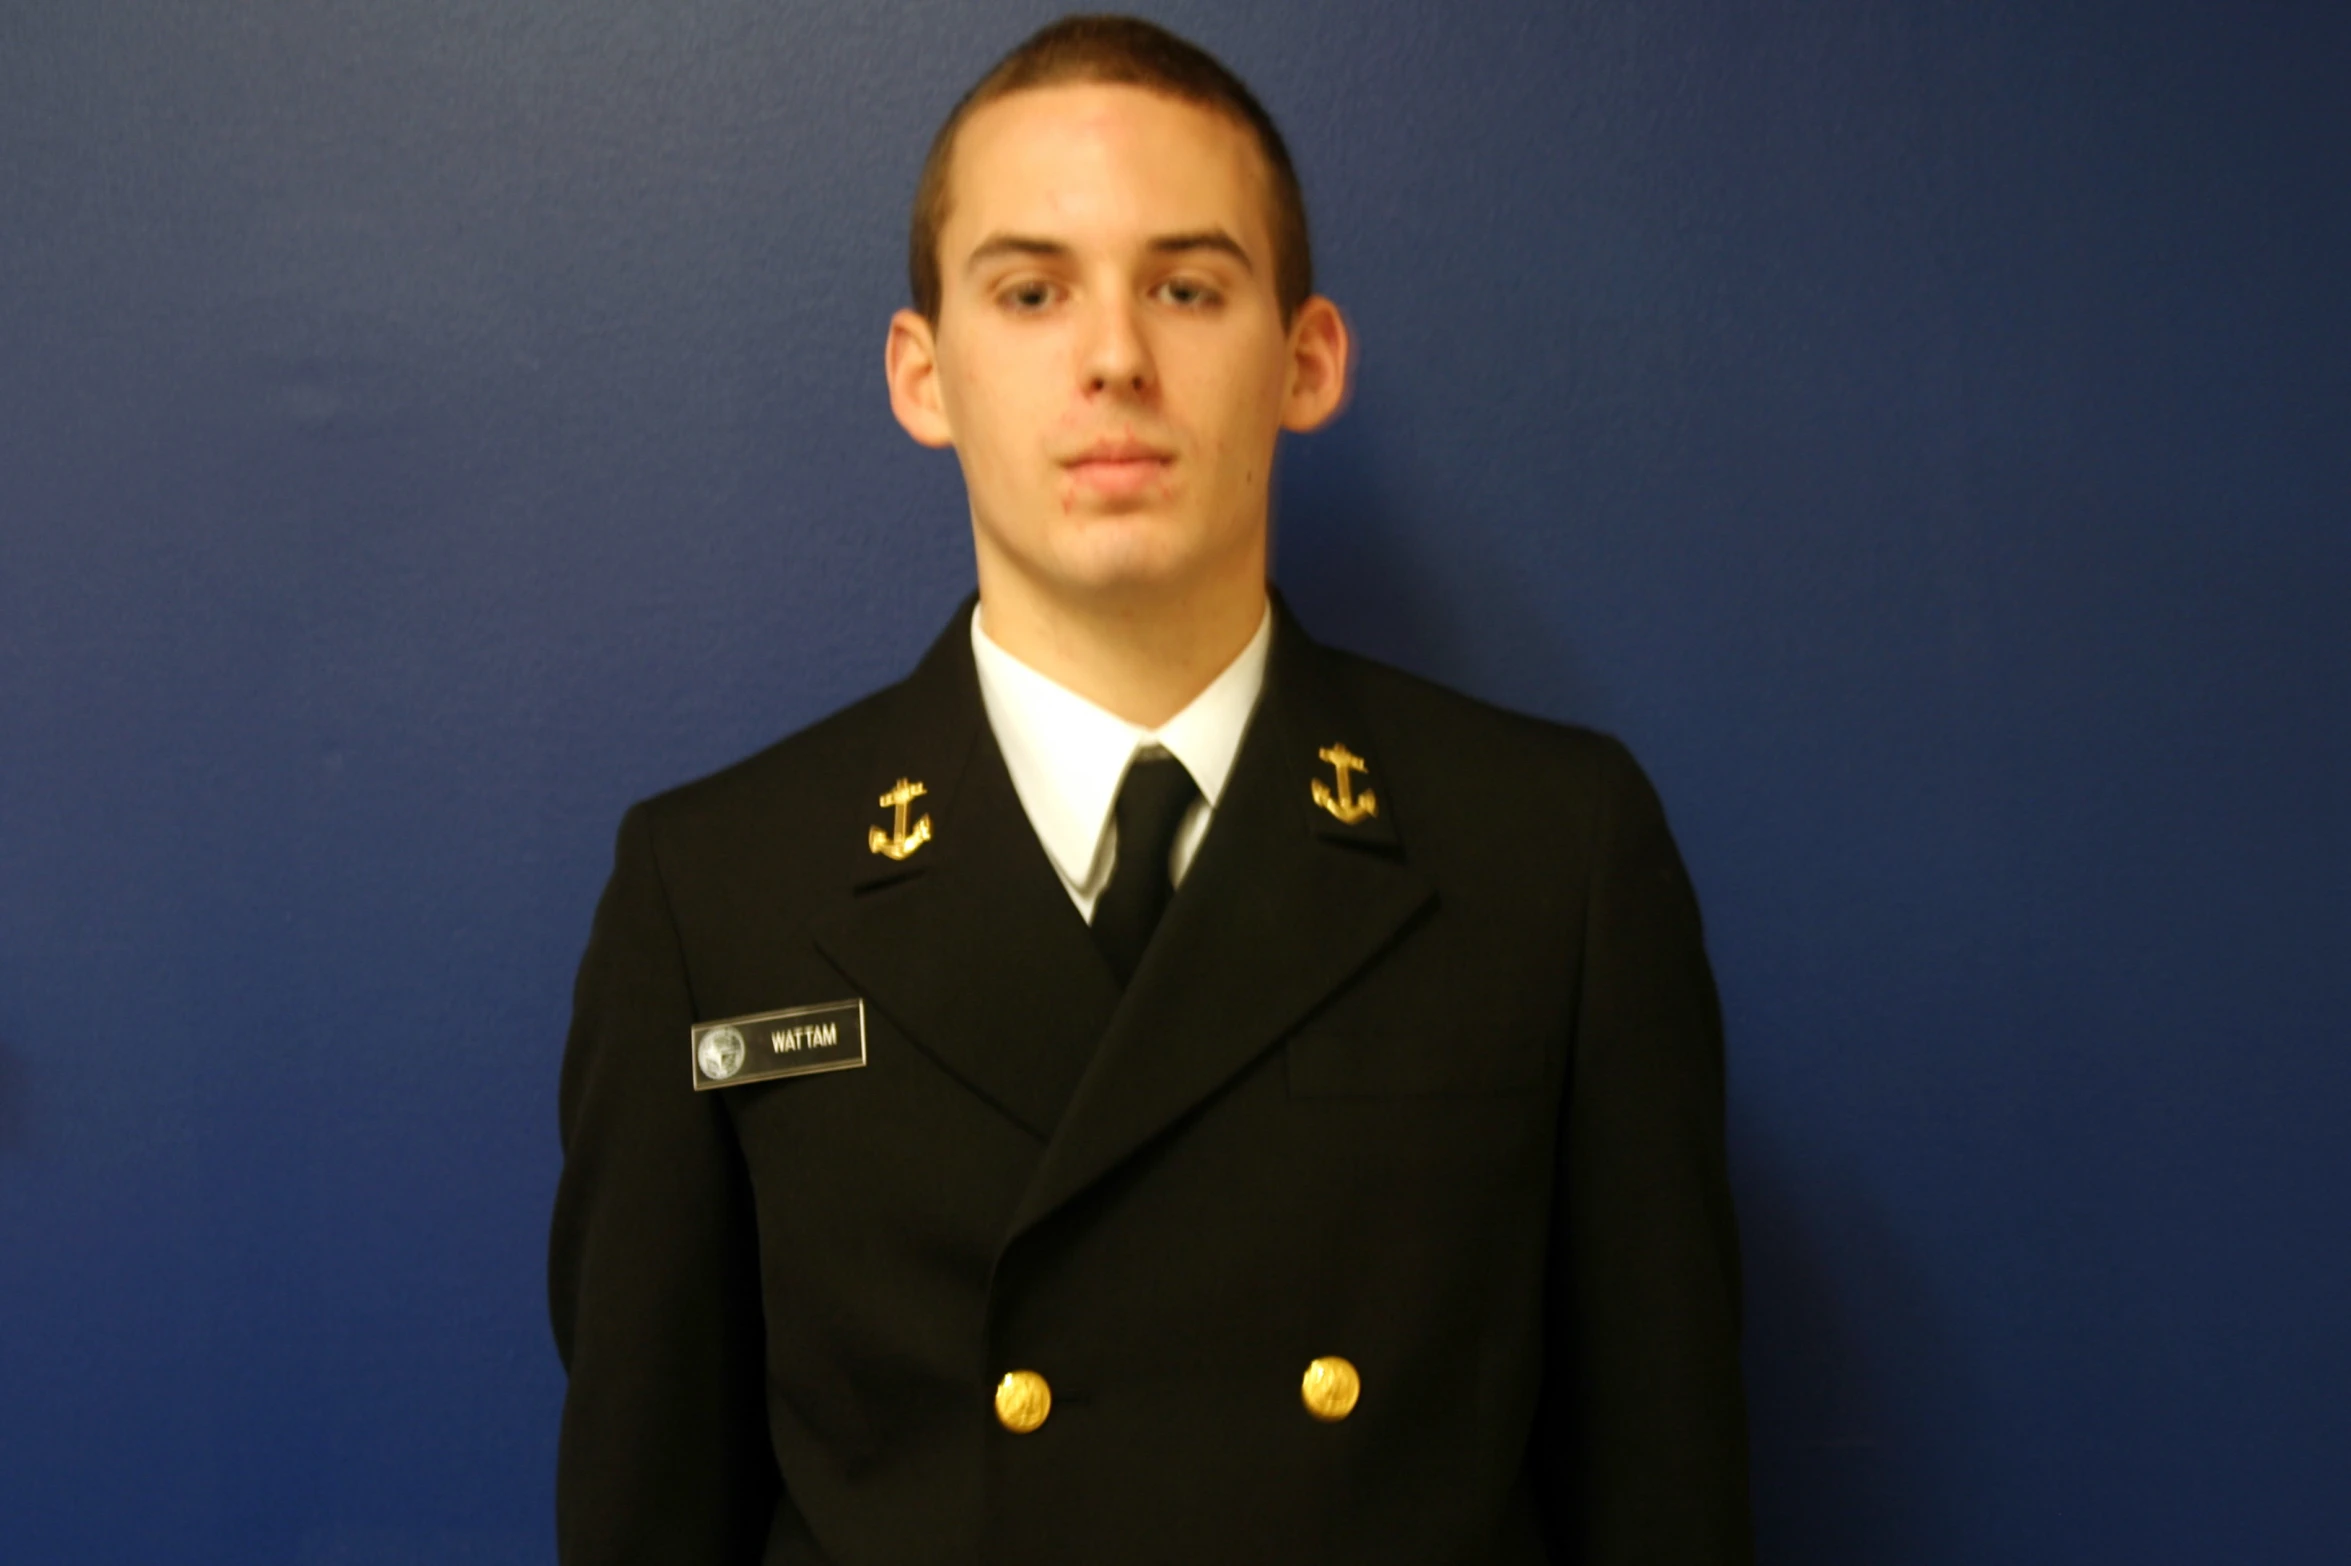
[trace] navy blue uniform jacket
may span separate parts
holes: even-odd
[[[550,1267],[555,1335],[570,1377],[561,1438],[558,1529],[566,1565],[1349,1562],[1717,1566],[1749,1559],[1735,1233],[1724,1169],[1720,1024],[1693,896],[1654,794],[1622,746],[1594,733],[1511,714],[1311,641],[1280,612],[1264,690],[1209,831],[1129,988],[1118,989],[1028,824],[985,719],[961,615],[909,678],[725,771],[631,808],[580,973],[560,1095],[564,1156]],[[693,1092],[691,1023],[853,998],[866,1002],[867,1066]],[[924,784],[933,840],[899,863],[869,851],[880,796],[902,777]],[[1365,760],[1378,814],[1343,823],[1311,797],[1339,744]],[[1308,1417],[1300,1377],[1326,1354],[1358,1367],[1361,1399],[1343,1421]],[[1014,1368],[1044,1375],[1054,1402],[1041,1428],[1015,1435],[994,1417],[993,1389]]]

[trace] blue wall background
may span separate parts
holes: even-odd
[[[1284,118],[1305,169],[1326,269],[1366,346],[1356,406],[1285,459],[1277,574],[1312,627],[1496,699],[1624,734],[1659,778],[1704,897],[1730,1018],[1762,1538],[1778,1563],[2351,1560],[2350,887],[2345,716],[2351,713],[2351,12],[2322,3],[1481,3],[1197,0],[1156,10],[1235,62]],[[12,1562],[546,1562],[558,1372],[542,1317],[541,1262],[567,986],[624,803],[739,755],[903,670],[964,590],[970,569],[955,468],[890,423],[879,374],[882,322],[901,297],[903,209],[928,132],[952,97],[1046,6],[616,0],[5,0],[0,26],[0,1549]],[[1497,831],[1538,808],[1497,796]]]

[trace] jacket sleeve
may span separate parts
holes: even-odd
[[[756,1229],[748,1180],[721,1094],[693,1092],[688,1047],[694,1012],[686,966],[658,860],[653,811],[641,803],[623,819],[615,861],[578,975],[559,1098],[564,1161],[550,1244],[550,1305],[557,1348],[570,1377],[561,1424],[557,1485],[559,1559],[567,1566],[657,1562],[672,1566],[756,1562],[780,1488],[767,1437]]]
[[[1694,895],[1655,793],[1630,756],[1611,740],[1603,762],[1554,1205],[1541,1482],[1557,1557],[1586,1566],[1731,1566],[1752,1561],[1744,1403],[1739,1366],[1740,1292],[1737,1234],[1726,1175],[1723,1034]]]

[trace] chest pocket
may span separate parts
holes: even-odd
[[[1551,1057],[1564,1054],[1573,990],[1552,953],[1558,941],[1547,920],[1524,918],[1524,901],[1441,897],[1434,911],[1306,1020],[1285,1044],[1287,1083],[1292,1098],[1485,1096],[1532,1093],[1545,1081]]]
[[[1465,1008],[1461,1016],[1352,1022],[1343,1018],[1320,1019],[1294,1036],[1286,1047],[1288,1087],[1293,1097],[1395,1096],[1468,1096],[1530,1092],[1544,1077],[1545,1057],[1540,1037],[1530,1029],[1499,1027],[1493,1019],[1475,1017]]]

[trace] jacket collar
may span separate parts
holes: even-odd
[[[1345,822],[1317,801],[1317,780],[1336,798],[1336,773],[1322,751],[1378,756],[1379,745],[1345,690],[1331,656],[1310,640],[1277,598],[1274,640],[1264,691],[1212,825],[1084,1073],[1015,1218],[1012,1238],[1032,1228],[1170,1127],[1260,1057],[1391,943],[1434,894],[1434,885],[1408,862],[1390,790],[1375,789],[1376,811]]]
[[[860,798],[847,804],[839,833],[850,900],[815,921],[816,943],[866,997],[946,1069],[1041,1141],[1048,1137],[1121,996],[1028,822],[985,719],[972,660],[968,600],[907,680],[887,693]],[[898,829],[894,808],[878,804],[902,784],[923,786],[907,813],[910,836],[927,817],[926,839],[899,858],[873,847],[876,831],[890,847]]]
[[[909,807],[909,824],[929,816],[930,839],[901,860],[868,849],[869,830],[895,835],[895,822],[877,805],[855,827],[850,900],[815,925],[817,943],[867,997],[948,1070],[1047,1145],[1011,1235],[1033,1228],[1240,1073],[1390,944],[1435,892],[1408,860],[1398,817],[1409,809],[1379,772],[1380,742],[1350,698],[1335,660],[1309,639],[1278,598],[1265,686],[1209,830],[1139,969],[1122,997],[1026,819],[984,717],[970,650],[967,603],[907,681],[888,694],[865,797],[877,801],[903,779],[926,789]],[[1341,820],[1339,772],[1325,752],[1369,760],[1370,772],[1351,770],[1345,794],[1357,807]]]

